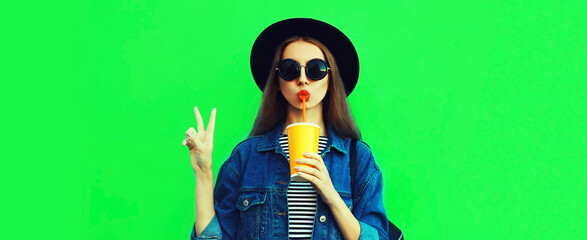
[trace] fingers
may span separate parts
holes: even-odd
[[[209,139],[213,139],[213,137],[215,125],[216,111],[217,111],[216,108],[213,108],[211,113],[210,117],[206,131],[206,138]]]
[[[215,124],[216,112],[216,108],[213,109],[211,113],[207,129],[204,132],[204,123],[201,115],[198,108],[194,106],[194,113],[196,118],[197,124],[197,131],[191,126],[186,132],[186,138],[182,142],[182,146],[186,145],[190,146],[190,150],[192,149],[192,145],[195,146],[202,145],[203,142],[207,142],[212,140],[214,132]],[[189,136],[189,140],[187,139]]]
[[[293,168],[297,170],[296,171],[307,174],[307,175],[311,175],[317,178],[318,179],[323,179],[323,177],[321,173],[318,169],[310,167],[300,166],[295,167]]]
[[[297,159],[295,163],[306,165],[311,167],[302,166],[296,167],[296,170],[301,172],[306,173],[306,175],[314,176],[317,180],[321,180],[330,176],[323,161],[321,156],[316,153],[311,152],[307,152],[303,154],[306,158]]]
[[[313,184],[315,185],[318,183],[319,179],[316,177],[312,175],[302,172],[298,172],[298,175],[303,178],[307,180]]]
[[[305,157],[317,160],[319,162],[323,163],[323,159],[322,158],[319,154],[312,152],[306,152],[303,154],[304,156]]]
[[[198,133],[200,133],[204,131],[204,127],[202,118],[198,108],[196,107],[194,107],[194,111],[197,122]]]
[[[198,134],[193,127],[190,127],[186,132],[186,137],[191,137],[189,138],[193,141],[194,139],[195,137],[196,139]]]
[[[320,164],[317,160],[313,159],[301,158],[294,161],[298,164],[301,164],[311,166],[316,168],[319,167]]]
[[[196,147],[200,146],[204,146],[202,140],[198,137],[196,133],[194,132],[195,133],[190,133],[189,136],[189,140],[191,140],[191,143]]]
[[[325,171],[327,174],[327,170],[322,158],[319,154],[311,152],[307,152],[303,154],[305,158],[296,160],[296,162],[301,161],[298,163],[312,166],[322,171]]]
[[[312,169],[317,169],[318,171],[327,173],[325,165],[314,159],[309,159],[303,158],[301,159],[297,159],[296,162],[298,164],[306,165],[312,167]]]
[[[193,129],[191,126],[186,132],[186,136],[184,140],[182,142],[182,146],[186,146],[187,145],[190,150],[195,146],[193,146],[194,144],[191,135],[190,135],[193,130]]]
[[[183,146],[188,145],[188,146],[190,150],[194,147],[195,147],[202,144],[200,140],[197,136],[197,134],[194,128],[192,127],[190,127],[186,132],[186,139],[183,140],[182,144]]]

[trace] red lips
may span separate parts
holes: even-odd
[[[303,90],[299,91],[297,95],[300,101],[308,101],[310,97],[310,93],[306,90]]]

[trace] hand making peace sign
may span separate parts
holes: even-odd
[[[197,107],[194,107],[194,110],[197,123],[197,131],[191,126],[186,132],[186,138],[182,141],[182,146],[188,145],[192,168],[196,174],[210,172],[212,168],[212,160],[213,140],[216,112],[216,107],[212,110],[207,128],[208,129],[204,130],[204,124],[200,113]]]

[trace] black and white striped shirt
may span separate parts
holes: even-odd
[[[289,239],[311,239],[316,211],[317,198],[317,194],[315,190],[309,182],[302,182],[292,181],[289,186],[287,195],[289,219]],[[280,135],[279,142],[289,161],[289,150],[288,146],[287,135]],[[318,152],[320,155],[326,146],[328,138],[320,135],[319,140]]]

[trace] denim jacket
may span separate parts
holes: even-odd
[[[196,230],[192,228],[191,239],[288,239],[288,216],[287,191],[290,181],[290,170],[287,158],[278,141],[283,126],[283,122],[264,135],[248,138],[237,145],[228,160],[224,162],[218,174],[214,191],[214,200],[215,216],[198,237],[194,236]],[[341,138],[330,126],[326,125],[329,137],[327,145],[321,154],[335,189],[360,223],[360,239],[389,239],[386,232],[388,223],[383,201],[382,176],[369,147],[364,143],[358,140],[356,156],[357,161],[355,186],[351,192],[350,179],[349,152],[350,140]],[[343,239],[335,219],[327,205],[318,197],[312,239]]]

